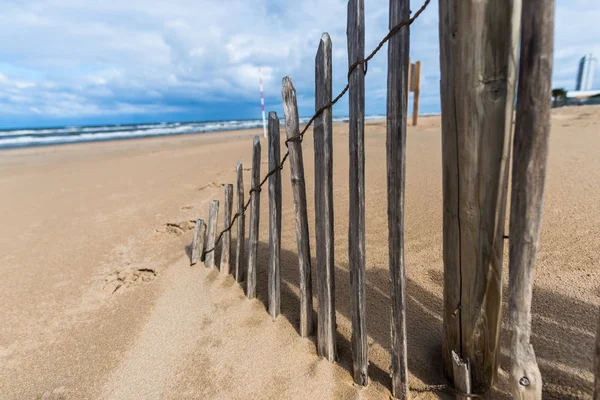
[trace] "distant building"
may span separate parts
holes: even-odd
[[[576,91],[587,91],[593,89],[597,59],[591,53],[586,55],[580,59],[576,83]]]

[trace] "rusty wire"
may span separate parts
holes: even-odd
[[[289,142],[297,140],[302,141],[304,135],[313,123],[325,110],[330,108],[338,102],[346,93],[349,90],[351,73],[360,65],[364,65],[363,74],[366,75],[368,62],[375,56],[386,42],[402,27],[411,25],[420,15],[426,8],[429,4],[431,0],[425,0],[423,4],[411,18],[403,21],[391,28],[387,35],[383,38],[374,50],[363,60],[358,60],[349,67],[348,76],[348,82],[344,88],[332,101],[318,109],[299,134],[288,138],[285,143],[287,149]],[[250,189],[249,194],[249,198],[241,212],[239,211],[234,215],[228,227],[221,231],[212,248],[203,251],[203,257],[208,253],[214,251],[225,233],[231,230],[236,220],[242,215],[244,215],[252,200],[252,193],[256,192],[260,193],[262,186],[266,183],[267,179],[278,171],[282,170],[285,163],[289,155],[289,148],[284,155],[280,163],[271,170],[262,180],[258,186]]]

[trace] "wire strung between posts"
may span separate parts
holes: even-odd
[[[363,60],[358,60],[351,65],[347,74],[348,82],[344,88],[332,101],[318,109],[299,134],[288,138],[285,143],[287,149],[289,142],[297,140],[302,142],[304,134],[313,123],[325,110],[330,108],[338,102],[346,93],[349,89],[351,75],[359,65],[364,65],[362,74],[366,75],[369,61],[375,56],[386,42],[402,27],[411,25],[420,15],[426,8],[429,4],[431,0],[425,0],[420,9],[410,18],[394,26],[371,53]],[[215,242],[215,245],[210,249],[203,251],[203,256],[215,250],[225,233],[231,230],[236,220],[242,215],[244,215],[252,200],[252,193],[256,192],[260,193],[262,186],[266,183],[267,179],[278,171],[282,170],[285,163],[289,155],[289,150],[287,150],[279,164],[270,171],[263,179],[258,186],[250,189],[249,194],[249,198],[241,212],[237,212],[233,217],[229,226],[222,231]]]

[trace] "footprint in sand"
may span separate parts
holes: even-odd
[[[151,268],[131,268],[126,270],[116,271],[106,277],[102,290],[110,294],[113,294],[123,287],[128,287],[134,284],[139,284],[145,282],[149,282],[155,279],[157,275],[156,269]]]
[[[185,221],[173,222],[169,222],[165,224],[161,229],[156,229],[157,232],[171,234],[176,236],[180,236],[184,233],[191,230],[195,227],[195,220],[183,220]]]

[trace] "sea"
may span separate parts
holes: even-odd
[[[152,137],[178,135],[199,134],[213,132],[260,128],[262,128],[262,120],[235,120],[192,122],[164,122],[141,124],[107,125],[81,126],[67,126],[43,128],[19,129],[12,129],[0,130],[0,149],[56,145],[62,144],[118,140]],[[380,120],[385,119],[385,115],[371,115],[365,117],[365,120]],[[333,122],[347,122],[349,117],[334,117]],[[300,124],[306,124],[310,118],[300,118]]]

